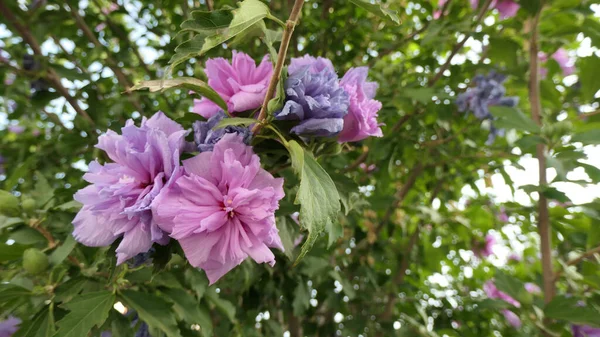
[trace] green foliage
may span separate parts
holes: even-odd
[[[83,336],[87,335],[94,326],[101,326],[107,318],[109,313],[115,301],[115,295],[108,291],[98,291],[80,295],[63,306],[71,312],[58,322],[58,330],[53,337],[70,337]]]
[[[128,290],[121,292],[119,297],[122,298],[125,303],[136,311],[141,319],[151,328],[165,333],[167,337],[181,337],[177,324],[174,311],[169,310],[172,306],[162,298],[152,294],[131,290]]]

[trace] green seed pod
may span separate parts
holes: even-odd
[[[43,252],[35,248],[31,248],[24,251],[23,256],[23,268],[29,273],[34,275],[41,273],[47,269],[49,265],[49,261],[47,256]]]
[[[20,215],[19,199],[11,193],[6,191],[0,190],[0,214],[11,217],[16,217]]]
[[[22,200],[21,205],[21,206],[26,213],[28,214],[32,214],[36,209],[37,205],[35,200],[31,198],[26,198]]]

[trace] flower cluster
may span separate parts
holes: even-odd
[[[491,299],[499,299],[504,301],[508,303],[517,308],[521,308],[521,303],[509,295],[499,290],[491,279],[484,284],[483,289],[487,297]],[[509,324],[518,330],[522,324],[521,320],[517,314],[512,311],[504,308],[501,312]],[[541,289],[536,284],[532,283],[525,283],[524,286],[525,290],[531,294],[537,295],[541,294]]]
[[[459,95],[456,100],[460,112],[471,111],[479,119],[492,121],[494,119],[489,110],[489,106],[498,106],[515,107],[518,103],[518,97],[505,97],[506,90],[502,83],[506,80],[506,76],[495,72],[490,72],[487,76],[479,75],[475,77],[473,81],[476,85],[474,88],[469,88],[466,92]],[[498,135],[503,135],[505,130],[495,128],[492,122],[490,129],[490,134],[488,138],[487,144],[491,144]]]
[[[153,243],[166,244],[172,238],[178,240],[191,264],[204,269],[212,283],[249,256],[261,263],[275,264],[274,255],[267,247],[283,249],[275,225],[274,214],[280,199],[284,196],[282,179],[277,179],[260,167],[260,159],[245,142],[242,133],[225,133],[218,136],[210,135],[198,142],[202,152],[180,164],[180,155],[184,147],[186,130],[160,112],[149,119],[143,119],[140,128],[128,121],[121,134],[111,131],[100,137],[98,147],[106,152],[113,162],[102,165],[96,161],[92,162],[84,178],[90,185],[76,193],[75,198],[84,205],[73,222],[75,228],[73,235],[80,242],[89,246],[105,246],[122,237],[116,251],[118,265],[133,258],[132,263],[137,265],[146,258]]]
[[[359,141],[371,136],[382,137],[382,132],[377,121],[378,113],[382,106],[380,102],[374,99],[377,88],[377,83],[367,81],[368,67],[351,68],[340,81],[330,60],[320,57],[316,58],[308,55],[299,58],[293,58],[288,69],[289,76],[285,84],[285,103],[281,110],[277,111],[275,115],[276,119],[294,121],[299,123],[291,129],[291,132],[301,136],[332,136],[339,135],[338,142],[345,142]]]

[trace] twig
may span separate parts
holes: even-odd
[[[583,119],[593,116],[598,115],[600,114],[600,110],[596,110],[596,111],[588,113],[585,113],[578,116],[580,117],[578,118]]]
[[[214,8],[213,0],[206,0],[206,4],[208,11],[212,11]]]
[[[343,173],[351,171],[358,167],[362,163],[366,160],[368,156],[369,150],[366,146],[363,150],[363,151],[355,161],[342,170],[340,171]]]
[[[592,249],[585,252],[578,257],[569,261],[564,264],[567,266],[573,266],[578,264],[584,260],[585,260],[597,254],[600,254],[600,246],[597,247]],[[562,275],[563,271],[559,271],[554,274],[554,279],[555,281]]]
[[[283,32],[282,39],[279,50],[276,65],[272,76],[270,80],[269,86],[258,117],[258,121],[251,131],[255,134],[259,132],[263,125],[263,123],[267,116],[267,107],[269,102],[274,96],[281,74],[286,57],[289,45],[295,26],[296,25],[304,3],[304,0],[295,0],[292,10]]]
[[[38,42],[26,26],[22,25],[17,19],[12,11],[5,5],[3,1],[0,1],[0,12],[7,20],[18,32],[26,43],[30,46],[34,53],[34,54],[42,57],[44,56],[42,52],[41,47]],[[81,108],[76,100],[62,84],[58,75],[52,68],[48,68],[47,73],[45,78],[55,90],[61,94],[77,113],[85,119],[93,126],[94,122],[84,109]]]
[[[421,175],[425,167],[421,161],[413,167],[406,182],[402,186],[397,192],[395,196],[395,200],[386,212],[382,221],[376,229],[376,234],[378,234],[389,222],[393,213],[404,200],[406,196],[415,183],[417,178]]]
[[[544,296],[545,303],[549,303],[553,299],[555,291],[552,261],[552,251],[551,232],[547,198],[541,193],[539,193],[538,208],[538,228],[541,242],[540,246],[542,258],[542,269]],[[532,118],[538,125],[542,125],[541,115],[540,80],[539,75],[538,52],[538,25],[543,5],[542,3],[538,12],[531,22],[531,32],[529,54],[530,63],[529,96],[531,107]],[[545,145],[541,143],[537,145],[536,154],[539,164],[539,186],[543,187],[547,185],[545,149]]]
[[[456,55],[462,48],[467,41],[472,35],[472,31],[468,32],[470,33],[465,34],[462,40],[458,42],[452,50],[446,62],[442,65],[438,71],[429,82],[427,86],[431,87],[440,79],[444,71],[448,69],[450,65],[452,60]],[[480,24],[481,20],[482,20],[485,13],[491,5],[492,0],[487,0],[482,7],[476,18],[475,27]]]

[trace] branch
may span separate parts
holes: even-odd
[[[574,259],[568,261],[565,265],[568,266],[572,266],[576,265],[585,260],[597,254],[600,254],[600,246],[597,247],[592,249],[585,252],[578,257]],[[555,281],[562,275],[563,271],[558,271],[554,276],[554,281]]]
[[[393,213],[404,200],[406,196],[415,183],[418,176],[420,176],[424,170],[425,166],[421,163],[417,163],[412,169],[407,180],[397,192],[395,196],[395,200],[386,212],[382,221],[380,225],[376,229],[376,235],[382,230],[384,226],[388,224],[390,220]]]
[[[545,196],[540,193],[538,203],[538,227],[541,244],[542,266],[544,297],[545,303],[549,303],[553,299],[555,291],[554,282],[554,275],[552,269],[552,252],[551,231],[548,207],[548,202]],[[529,97],[531,108],[532,118],[538,125],[542,126],[541,112],[540,83],[538,57],[538,25],[543,5],[542,3],[538,12],[531,22],[531,32],[529,54],[530,62]],[[537,145],[536,154],[539,165],[539,187],[547,186],[545,147],[545,145],[541,143]]]
[[[39,44],[28,28],[20,23],[10,9],[5,5],[3,1],[0,1],[0,12],[17,31],[26,43],[30,46],[36,56],[37,55],[43,57],[43,53]],[[67,89],[63,86],[57,73],[52,68],[48,68],[46,77],[45,78],[55,90],[61,94],[77,113],[85,119],[93,126],[94,122],[88,114],[79,105],[75,98],[72,97]]]
[[[342,170],[340,171],[343,173],[351,171],[357,168],[362,163],[367,159],[369,151],[369,147],[364,147],[363,151],[355,161]]]
[[[452,50],[446,62],[442,65],[438,71],[428,83],[428,87],[432,87],[441,77],[444,71],[448,69],[450,65],[452,60],[461,49],[474,32],[470,31],[469,33],[465,34],[462,40],[458,42]],[[487,0],[482,7],[476,18],[475,23],[475,27],[480,24],[482,19],[484,15],[487,11],[493,1],[494,0]]]
[[[272,76],[270,80],[269,86],[258,117],[258,123],[253,127],[252,132],[255,134],[259,132],[262,127],[262,125],[267,116],[267,109],[268,103],[274,96],[281,74],[286,57],[289,45],[295,26],[296,25],[304,3],[304,0],[295,0],[292,10],[283,32],[282,39],[278,54],[277,62]]]

